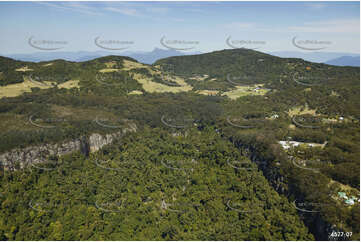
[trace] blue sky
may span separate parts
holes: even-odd
[[[166,48],[159,42],[163,36],[167,46],[180,48],[185,47],[193,47],[192,51],[206,52],[231,48],[226,41],[228,37],[231,43],[237,46],[256,48],[260,51],[301,51],[306,52],[308,48],[322,47],[324,52],[340,52],[359,53],[360,43],[360,9],[359,2],[0,2],[0,54],[31,53],[41,51],[28,44],[29,38],[33,36],[32,40],[62,41],[63,45],[52,44],[62,47],[61,51],[90,51],[105,50],[94,44],[96,36],[107,47],[127,47],[129,51],[149,51],[155,48]],[[292,44],[294,36],[299,44],[307,48],[301,49]],[[308,43],[306,41],[321,41],[322,43]],[[127,41],[127,45],[118,42]],[[116,43],[109,43],[109,41],[119,41]],[[175,40],[182,43],[174,44]]]

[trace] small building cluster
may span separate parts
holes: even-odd
[[[302,147],[307,147],[311,148],[316,147],[321,147],[321,148],[327,143],[322,144],[314,143],[309,143],[294,141],[279,141],[279,144],[284,148],[282,149],[286,149],[286,150],[291,148],[298,147],[301,145],[305,145]]]
[[[356,201],[357,202],[360,202],[360,199],[358,199],[354,196],[351,196],[350,198],[347,196],[345,192],[338,192],[338,194],[339,198],[344,199],[344,203],[347,205],[354,205]]]

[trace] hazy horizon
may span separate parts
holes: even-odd
[[[210,52],[218,50],[241,47],[255,49],[262,52],[289,51],[308,52],[312,51],[327,52],[359,53],[360,27],[359,2],[175,2],[0,2],[1,27],[2,31],[0,53],[4,55],[13,54],[29,54],[41,51],[70,51],[68,52],[107,50],[106,48],[114,49],[118,52],[129,51],[151,51],[155,48],[167,49],[171,48],[182,51],[199,52]]]

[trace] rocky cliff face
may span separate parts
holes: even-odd
[[[27,147],[23,149],[14,149],[5,153],[0,154],[0,165],[1,169],[10,170],[16,170],[25,168],[32,164],[41,163],[46,162],[49,157],[60,156],[72,153],[78,151],[82,152],[86,157],[91,152],[96,152],[104,146],[113,143],[117,139],[121,138],[125,133],[130,132],[134,132],[138,129],[135,124],[131,124],[126,128],[114,133],[103,135],[96,133],[91,134],[89,137],[81,136],[83,137],[58,144],[47,144]]]
[[[262,155],[261,155],[252,147],[243,144],[238,142],[234,142],[235,146],[239,149],[242,155],[249,157],[251,161],[257,163],[260,170],[261,170],[271,186],[281,195],[285,195],[287,197],[292,194],[297,200],[302,201],[303,197],[293,191],[288,185],[287,179],[280,172],[279,165],[281,164],[277,163],[274,165],[269,164],[267,161],[263,161]],[[335,226],[325,221],[320,214],[308,213],[302,213],[301,217],[311,233],[314,235],[316,240],[328,241],[333,240],[341,240],[334,237],[333,239],[329,236],[333,231],[337,232],[342,231]],[[229,140],[232,142],[232,139]]]
[[[89,143],[89,152],[95,152],[102,148],[105,145],[113,143],[114,140],[122,136],[122,132],[116,132],[118,133],[108,134],[107,134],[103,136],[99,134],[95,133],[90,136],[88,141]]]

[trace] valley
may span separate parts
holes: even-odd
[[[82,62],[71,62],[60,60],[38,63],[17,61],[0,56],[0,157],[1,161],[0,212],[0,239],[5,240],[146,240],[152,238],[159,240],[331,240],[333,231],[352,232],[352,237],[343,239],[359,240],[359,176],[359,111],[360,67],[340,67],[290,58],[280,58],[257,51],[245,49],[232,49],[196,55],[170,57],[156,61],[153,65],[143,64],[129,57],[108,56]],[[48,152],[77,140],[71,152]],[[119,132],[123,135],[118,139],[105,138]],[[133,132],[121,132],[128,127]],[[340,197],[344,192],[347,199]]]

